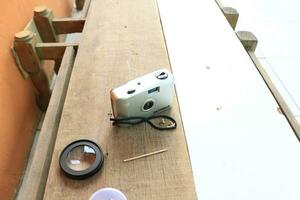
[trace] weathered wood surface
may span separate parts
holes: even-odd
[[[46,113],[40,133],[37,135],[30,153],[29,159],[23,179],[20,184],[20,187],[16,195],[16,200],[39,200],[43,198],[45,188],[52,155],[56,137],[61,115],[64,102],[69,81],[72,70],[74,60],[75,52],[73,47],[67,47],[65,54],[62,60],[60,71],[57,75],[48,108]],[[84,7],[81,11],[73,11],[71,16],[79,18],[86,17],[89,8],[90,0],[86,0]],[[78,33],[76,34],[68,35],[66,38],[66,42],[74,42],[78,41],[80,35]]]
[[[104,187],[115,187],[124,192],[128,199],[196,199],[192,173],[183,129],[178,106],[175,96],[170,115],[176,118],[178,125],[176,130],[165,132],[158,131],[145,124],[127,128],[121,128],[113,127],[109,120],[111,109],[109,93],[110,89],[123,84],[127,81],[163,67],[170,68],[168,57],[156,2],[152,0],[118,0],[113,2],[103,1],[92,1],[75,62],[60,124],[50,169],[44,199],[87,199],[98,189]],[[66,177],[61,173],[58,162],[59,154],[66,145],[77,139],[89,139],[98,143],[102,148],[106,156],[103,169],[96,175],[88,179],[80,181],[72,180]],[[168,152],[123,164],[123,159],[145,153],[150,152],[167,147]]]
[[[37,54],[38,54],[40,59],[46,59],[44,60],[50,59],[54,59],[52,60],[58,59],[62,59],[64,55],[64,53],[67,47],[72,47],[76,49],[78,48],[78,43],[67,43],[61,42],[63,43],[37,43],[35,49],[36,47]]]
[[[38,6],[34,8],[34,15],[33,19],[35,24],[37,28],[41,38],[43,42],[57,42],[58,40],[54,29],[52,23],[53,15],[52,10],[48,8],[45,6]]]
[[[15,54],[22,67],[27,73],[31,75],[31,78],[34,85],[38,92],[37,103],[39,107],[42,111],[46,110],[50,100],[51,92],[49,88],[49,83],[46,75],[43,68],[41,66],[41,62],[39,58],[35,47],[37,43],[37,38],[33,32],[25,30],[15,34],[14,48]]]
[[[53,19],[52,22],[54,29],[56,34],[64,34],[71,33],[82,32],[85,22],[85,18],[64,18],[60,19]]]
[[[153,199],[157,200],[174,199],[196,199],[193,177],[183,129],[177,101],[175,97],[170,114],[179,123],[176,130],[165,132],[158,131],[145,124],[127,128],[113,127],[109,120],[111,109],[109,93],[110,89],[118,86],[132,79],[161,68],[170,68],[156,1],[152,0],[128,0],[98,1],[92,1],[75,62],[58,132],[45,192],[44,199],[87,199],[98,189],[104,187],[114,187],[124,192],[128,199]],[[77,139],[91,139],[100,145],[106,155],[103,169],[91,178],[79,181],[69,179],[61,173],[58,162],[59,155],[66,145]],[[167,152],[135,161],[124,163],[123,159],[164,148],[168,148]]]
[[[49,103],[47,111],[41,131],[38,136],[38,140],[36,144],[33,148],[35,149],[27,167],[28,168],[25,174],[23,182],[17,195],[17,200],[30,199],[34,200],[38,199],[42,199],[48,173],[49,165],[50,162],[59,122],[65,97],[66,92],[68,85],[68,81],[72,70],[72,66],[74,59],[74,51],[72,47],[68,47],[61,65],[60,71],[56,79],[56,84],[52,93],[52,96]]]

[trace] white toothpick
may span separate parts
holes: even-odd
[[[161,150],[156,151],[149,153],[145,154],[130,158],[123,160],[123,162],[126,162],[142,158],[157,154],[162,153],[168,151],[168,149],[163,149]]]

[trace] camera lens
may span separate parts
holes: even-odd
[[[146,111],[150,110],[154,105],[154,104],[153,100],[150,100],[146,102],[143,107],[143,110]]]

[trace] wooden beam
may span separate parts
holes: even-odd
[[[22,31],[15,34],[14,47],[13,47],[15,51],[19,61],[25,71],[29,73],[35,73],[39,71],[41,63],[36,51],[35,47],[37,43],[36,37],[35,36],[33,32],[29,31]]]
[[[78,10],[82,10],[84,6],[85,2],[85,0],[75,0],[76,9]]]
[[[21,183],[15,199],[18,200],[25,200],[29,199],[32,200],[36,200],[43,199],[44,190],[48,175],[48,172],[51,160],[57,132],[60,122],[61,115],[72,69],[75,56],[76,52],[73,47],[67,47],[61,64],[59,72],[57,75],[49,104],[39,136],[36,139],[30,153],[29,159],[24,175],[23,179]],[[88,11],[90,0],[87,0],[84,7],[82,11],[79,12],[74,9],[73,14],[74,17],[85,17]],[[66,37],[66,41],[71,41],[78,40],[79,36],[76,34],[74,35],[69,35]]]
[[[22,31],[15,34],[14,48],[17,56],[22,66],[31,76],[32,81],[39,94],[37,99],[37,103],[39,107],[42,111],[46,110],[50,99],[51,93],[49,87],[49,83],[44,71],[41,67],[40,59],[38,55],[35,47],[37,43],[36,37],[32,32],[28,31]]]
[[[58,73],[55,84],[46,114],[44,120],[40,134],[37,139],[36,144],[33,148],[35,149],[31,154],[28,163],[25,175],[23,179],[22,184],[18,193],[16,196],[16,200],[25,200],[23,199],[38,200],[43,199],[43,194],[48,174],[49,164],[50,166],[51,157],[54,145],[62,111],[70,77],[75,56],[75,52],[73,48],[68,47],[64,56],[59,73]]]
[[[66,34],[71,33],[82,32],[85,22],[85,18],[64,18],[62,19],[53,19],[52,22],[54,29],[57,35],[58,34]]]
[[[236,33],[236,34],[244,47],[248,52],[251,51],[253,51],[254,52],[256,48],[258,41],[255,35],[252,33],[248,31],[239,31],[237,32]]]
[[[55,33],[54,29],[52,25],[53,14],[51,9],[50,9],[45,6],[38,6],[34,8],[34,16],[33,18],[36,26],[43,42],[57,42],[58,40],[58,39]]]
[[[69,47],[73,46],[75,50],[78,48],[78,43],[37,43],[35,48],[40,59],[51,60],[53,60],[62,59],[66,48]]]
[[[46,111],[50,100],[51,94],[49,83],[46,75],[43,69],[42,67],[39,72],[30,75],[33,83],[35,87],[38,91],[39,93],[37,97],[37,105],[39,106],[40,110],[44,112]]]
[[[228,22],[231,26],[234,31],[235,29],[235,28],[237,24],[239,16],[239,15],[238,11],[234,8],[230,7],[222,7],[221,9]]]
[[[55,60],[54,69],[55,73],[57,74],[60,68],[62,61],[62,59],[57,59]]]

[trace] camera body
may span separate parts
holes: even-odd
[[[115,118],[140,117],[149,117],[160,111],[164,110],[169,107],[172,101],[174,93],[174,77],[169,71],[165,69],[161,69],[138,78],[130,81],[123,85],[119,87],[112,89],[110,92],[113,114]]]

